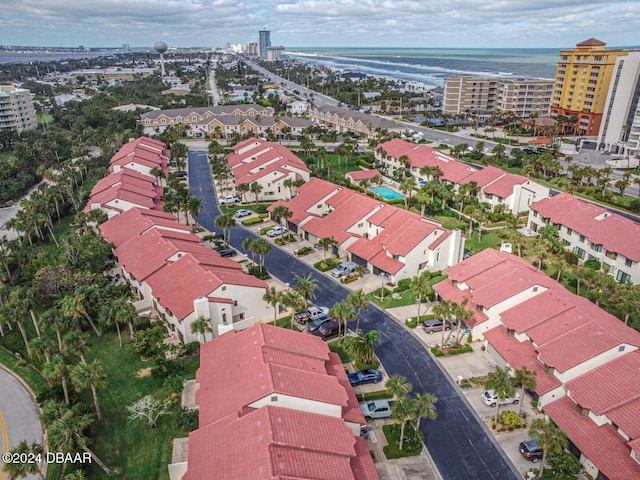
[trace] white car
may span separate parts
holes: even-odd
[[[495,407],[499,400],[498,396],[494,390],[487,390],[482,394],[482,398],[485,404],[490,406]],[[518,404],[520,400],[520,395],[517,391],[515,395],[516,396],[503,399],[500,401],[500,405],[511,404]]]
[[[277,226],[272,229],[268,231],[267,232],[266,234],[270,237],[275,237],[282,234],[282,233],[286,233],[289,229],[285,226]]]
[[[235,195],[228,195],[223,197],[219,200],[219,204],[221,205],[226,204],[232,204],[240,201],[240,200],[239,196]]]
[[[239,218],[251,215],[253,212],[250,210],[244,209],[240,209],[235,212],[235,216]]]

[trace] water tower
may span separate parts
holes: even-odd
[[[161,69],[161,75],[162,77],[166,76],[165,70],[164,63],[163,53],[167,50],[168,46],[165,42],[159,41],[154,44],[154,47],[157,52],[160,53]]]

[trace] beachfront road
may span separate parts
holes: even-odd
[[[39,419],[39,414],[35,403],[30,394],[20,382],[0,365],[0,441],[1,453],[7,452],[25,439],[30,445],[33,441],[43,444],[43,435]],[[0,469],[0,480],[4,480],[8,477],[4,469]],[[26,480],[37,480],[37,475],[27,475]]]
[[[437,407],[438,417],[433,421],[423,421],[421,427],[425,435],[425,443],[441,474],[444,479],[508,480],[517,478],[517,473],[492,438],[485,430],[479,419],[457,392],[452,382],[430,355],[421,342],[410,332],[382,310],[370,304],[368,310],[362,314],[360,325],[365,332],[374,329],[379,332],[382,342],[375,350],[389,376],[398,374],[407,378],[416,393],[433,393],[438,399]],[[326,277],[282,250],[274,247],[264,261],[270,274],[289,284],[295,284],[295,277],[310,274],[318,280],[318,287],[315,300],[318,304],[330,306],[346,298],[349,291],[340,284]],[[204,210],[199,217],[199,223],[210,231],[220,233],[214,226],[215,217],[220,214],[205,152],[189,151],[189,184],[195,196],[203,199]],[[234,248],[246,254],[241,245],[245,238],[256,238],[249,230],[237,226],[232,228],[231,243]]]

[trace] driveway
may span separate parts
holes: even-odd
[[[0,446],[3,453],[18,445],[22,440],[26,440],[30,445],[33,441],[43,444],[43,434],[39,419],[39,413],[33,398],[20,381],[0,365]],[[4,480],[8,477],[4,470],[0,470],[0,480]],[[27,475],[26,480],[37,480],[37,475]]]
[[[362,314],[361,327],[366,331],[376,328],[383,342],[375,350],[388,375],[404,375],[413,385],[414,392],[435,394],[439,400],[437,404],[438,418],[434,421],[423,421],[421,428],[425,435],[425,444],[443,478],[448,479],[492,479],[501,480],[517,478],[517,471],[505,458],[499,447],[487,433],[484,426],[459,395],[446,374],[433,359],[418,338],[400,325],[387,313],[372,305]],[[285,283],[295,284],[295,275],[303,276],[309,273],[320,283],[315,300],[321,304],[331,305],[344,299],[350,293],[347,289],[299,261],[287,252],[275,248],[266,256],[265,263],[268,271]],[[208,230],[219,233],[214,224],[214,219],[219,212],[205,152],[189,152],[189,176],[190,186],[194,194],[203,199],[204,210],[199,217],[199,222]],[[245,253],[241,246],[242,240],[256,235],[241,227],[234,227],[231,239],[233,247]]]

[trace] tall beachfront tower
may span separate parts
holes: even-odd
[[[271,46],[270,34],[269,30],[264,29],[259,31],[259,55],[261,59],[267,59],[267,48]]]
[[[605,50],[606,43],[592,38],[576,44],[576,49],[560,51],[560,58],[558,64],[551,107],[551,117],[561,116],[576,117],[575,133],[579,135],[594,136],[598,135],[615,64],[618,57],[628,55],[626,50]]]
[[[37,126],[35,109],[28,89],[18,88],[12,85],[0,85],[0,131],[11,130],[19,133],[25,130],[35,130]]]

